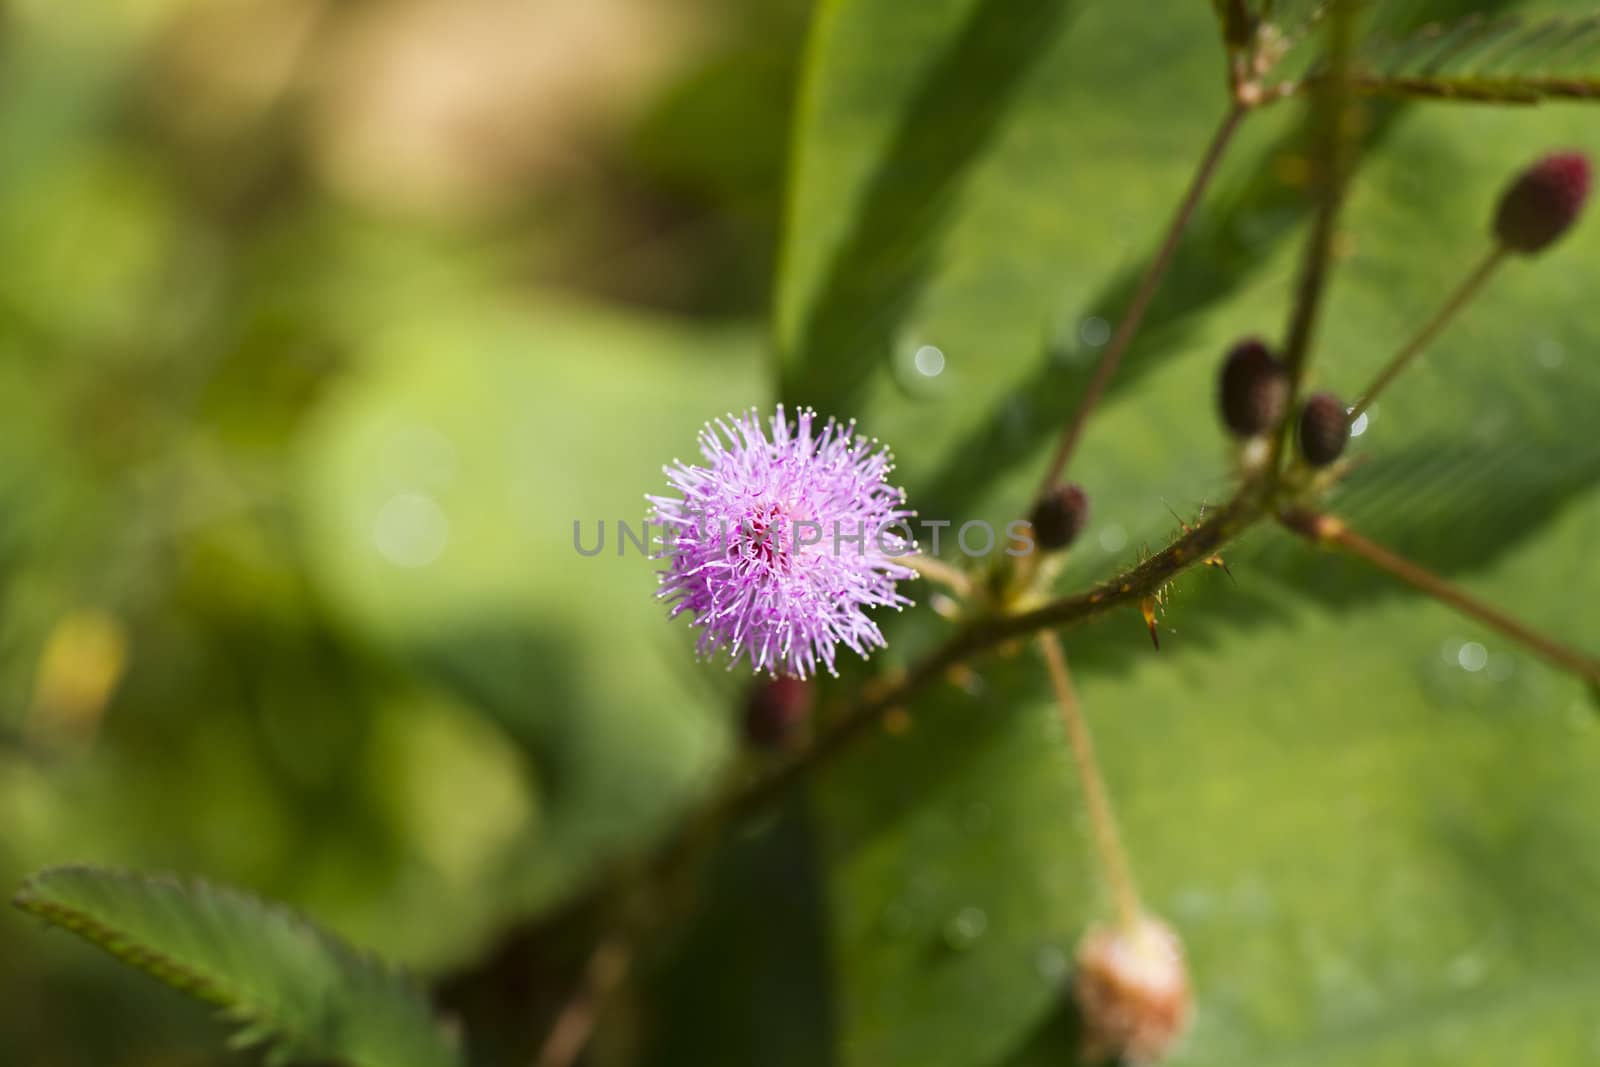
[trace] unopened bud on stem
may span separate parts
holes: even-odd
[[[1308,397],[1302,410],[1299,425],[1299,441],[1301,453],[1308,464],[1318,468],[1327,466],[1339,458],[1348,442],[1350,431],[1349,416],[1343,403],[1331,393],[1321,392]]]
[[[1521,173],[1501,196],[1494,220],[1494,234],[1505,249],[1527,255],[1538,253],[1554,242],[1572,226],[1583,210],[1591,187],[1591,164],[1586,156],[1575,151],[1550,154]]]
[[[1226,356],[1219,379],[1219,404],[1223,419],[1229,430],[1239,437],[1254,437],[1269,431],[1280,423],[1288,406],[1290,389],[1287,371],[1262,341],[1256,338],[1248,338],[1235,344]]]
[[[1059,551],[1069,546],[1083,529],[1088,517],[1088,499],[1082,488],[1075,484],[1056,485],[1039,500],[1030,518],[1040,548],[1046,551]]]

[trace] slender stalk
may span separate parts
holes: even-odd
[[[1424,325],[1399,351],[1363,392],[1349,415],[1353,419],[1365,412],[1383,391],[1437,336],[1462,308],[1472,300],[1505,259],[1507,250],[1498,244],[1490,253],[1480,260],[1444,303]]]
[[[632,950],[626,938],[619,933],[607,937],[597,945],[587,960],[576,992],[562,1008],[538,1053],[534,1067],[568,1067],[576,1061],[589,1041],[605,1002],[627,974],[631,964]]]
[[[1096,758],[1091,733],[1072,684],[1065,655],[1055,631],[1043,630],[1035,637],[1038,648],[1045,661],[1084,795],[1094,847],[1111,889],[1120,924],[1129,935],[1137,931],[1142,910],[1127,853],[1120,836],[1108,789]]]
[[[1293,440],[1299,401],[1306,385],[1306,371],[1333,264],[1333,237],[1338,232],[1339,212],[1344,204],[1344,187],[1349,176],[1350,102],[1349,80],[1350,56],[1354,48],[1356,0],[1330,5],[1326,74],[1312,102],[1311,131],[1318,137],[1315,174],[1315,212],[1296,288],[1287,333],[1283,342],[1283,362],[1290,378],[1290,414],[1273,438],[1268,467],[1279,470]]]
[[[1288,528],[1314,542],[1334,545],[1365,560],[1409,585],[1516,641],[1559,668],[1572,672],[1592,685],[1600,686],[1600,662],[1535,630],[1494,607],[1476,599],[1418,565],[1352,531],[1343,521],[1331,516],[1303,509],[1294,509],[1280,515],[1280,519]]]
[[[1297,410],[1309,360],[1310,351],[1332,264],[1334,239],[1349,169],[1347,158],[1349,92],[1347,78],[1353,33],[1353,0],[1334,5],[1330,19],[1327,75],[1316,96],[1312,127],[1320,139],[1316,183],[1318,197],[1311,232],[1305,250],[1282,357],[1289,374],[1291,386],[1291,411]],[[1283,432],[1274,439],[1274,468],[1296,419],[1286,419]]]
[[[1063,475],[1081,437],[1089,416],[1101,399],[1139,327],[1153,297],[1174,259],[1178,245],[1248,108],[1245,104],[1235,100],[1214,133],[1167,230],[1161,245],[1138,283],[1134,295],[1098,363],[1093,376],[1071,419],[1062,432],[1057,449],[1035,496],[1042,497]]]

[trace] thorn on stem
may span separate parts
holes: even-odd
[[[1155,649],[1159,652],[1160,646],[1157,623],[1157,610],[1158,602],[1156,596],[1147,596],[1140,601],[1140,609],[1150,634],[1151,639]]]

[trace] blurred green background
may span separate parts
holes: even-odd
[[[680,818],[727,758],[739,678],[693,662],[685,628],[663,624],[647,561],[574,555],[572,521],[633,520],[706,417],[782,395],[851,416],[893,445],[914,504],[927,516],[1012,518],[1225,103],[1210,5],[1113,5],[1022,0],[716,0],[157,0],[99,5],[10,0],[0,20],[0,885],[47,864],[84,861],[199,874],[283,900],[437,982],[480,1063],[520,1063],[583,952],[587,917],[546,910]],[[1228,557],[1238,584],[1207,571],[1177,585],[1159,658],[1133,615],[1068,637],[1148,901],[1186,936],[1201,1012],[1179,1063],[1584,1063],[1600,1057],[1592,1005],[1600,994],[1600,730],[1583,690],[1500,639],[1362,570],[1261,531]],[[871,739],[782,816],[724,849],[686,926],[656,946],[600,1034],[595,1062],[896,1065],[1072,1063],[1075,1032],[1059,988],[1075,938],[1104,905],[1078,833],[1077,799],[1037,669],[1020,657],[928,694],[908,735]],[[1591,305],[1600,233],[1593,220],[1545,259],[1510,269],[1378,411],[1354,447],[1368,459],[1337,505],[1371,534],[1580,647],[1600,649],[1599,322]],[[1282,104],[1249,122],[1075,466],[1095,513],[1066,581],[1100,577],[1228,491],[1228,458],[1210,406],[1217,355],[1238,335],[1282,328],[1305,218],[1300,110]],[[1354,392],[1482,247],[1490,205],[1510,173],[1548,147],[1600,147],[1600,110],[1373,105],[1316,368],[1319,386]],[[206,1010],[11,912],[0,917],[0,1062],[58,1067],[234,1063]],[[1377,14],[1394,31],[1480,9],[1560,12],[1577,6],[1395,1]],[[896,622],[885,663],[904,663],[945,626],[921,609]]]
[[[557,898],[596,862],[669,823],[725,745],[724,678],[696,670],[650,597],[652,565],[636,555],[575,567],[571,522],[639,520],[663,462],[687,448],[704,417],[772,394],[760,347],[771,278],[788,115],[806,10],[797,2],[629,0],[340,3],[323,0],[159,0],[108,4],[8,3],[0,12],[0,576],[0,885],[42,865],[80,860],[201,874],[290,901],[352,938],[430,974],[477,958],[504,924]],[[0,1063],[33,1065],[217,1063],[229,1059],[206,1012],[11,912],[0,919]]]

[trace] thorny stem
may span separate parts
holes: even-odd
[[[1047,668],[1083,792],[1094,846],[1111,888],[1119,922],[1130,936],[1138,930],[1142,909],[1126,851],[1122,843],[1107,787],[1095,755],[1091,733],[1072,684],[1065,655],[1055,631],[1045,629],[1035,639]]]
[[[1363,392],[1349,414],[1352,420],[1366,411],[1386,387],[1428,346],[1463,307],[1470,302],[1505,259],[1507,252],[1503,245],[1498,245],[1478,263],[1431,318],[1425,324],[1399,351]]]
[[[1078,594],[1061,597],[1038,608],[1018,614],[998,617],[982,623],[980,649],[1045,628],[1075,624],[1099,617],[1118,606],[1133,605],[1154,594],[1181,573],[1213,556],[1221,547],[1255,523],[1266,512],[1264,487],[1250,484],[1210,518],[1193,527],[1167,547],[1127,571]]]
[[[1334,545],[1365,560],[1416,589],[1483,623],[1528,648],[1559,668],[1570,671],[1594,686],[1600,686],[1600,662],[1545,635],[1451,585],[1433,573],[1352,531],[1341,519],[1305,509],[1289,509],[1280,514],[1280,521],[1289,529],[1315,543]]]
[[[1237,100],[1230,107],[1213,136],[1170,223],[1159,250],[1142,275],[1128,307],[1118,324],[1071,419],[1063,431],[1051,462],[1035,497],[1042,498],[1064,473],[1081,437],[1089,416],[1101,399],[1139,327],[1153,297],[1173,261],[1181,239],[1233,136],[1250,107]]]

